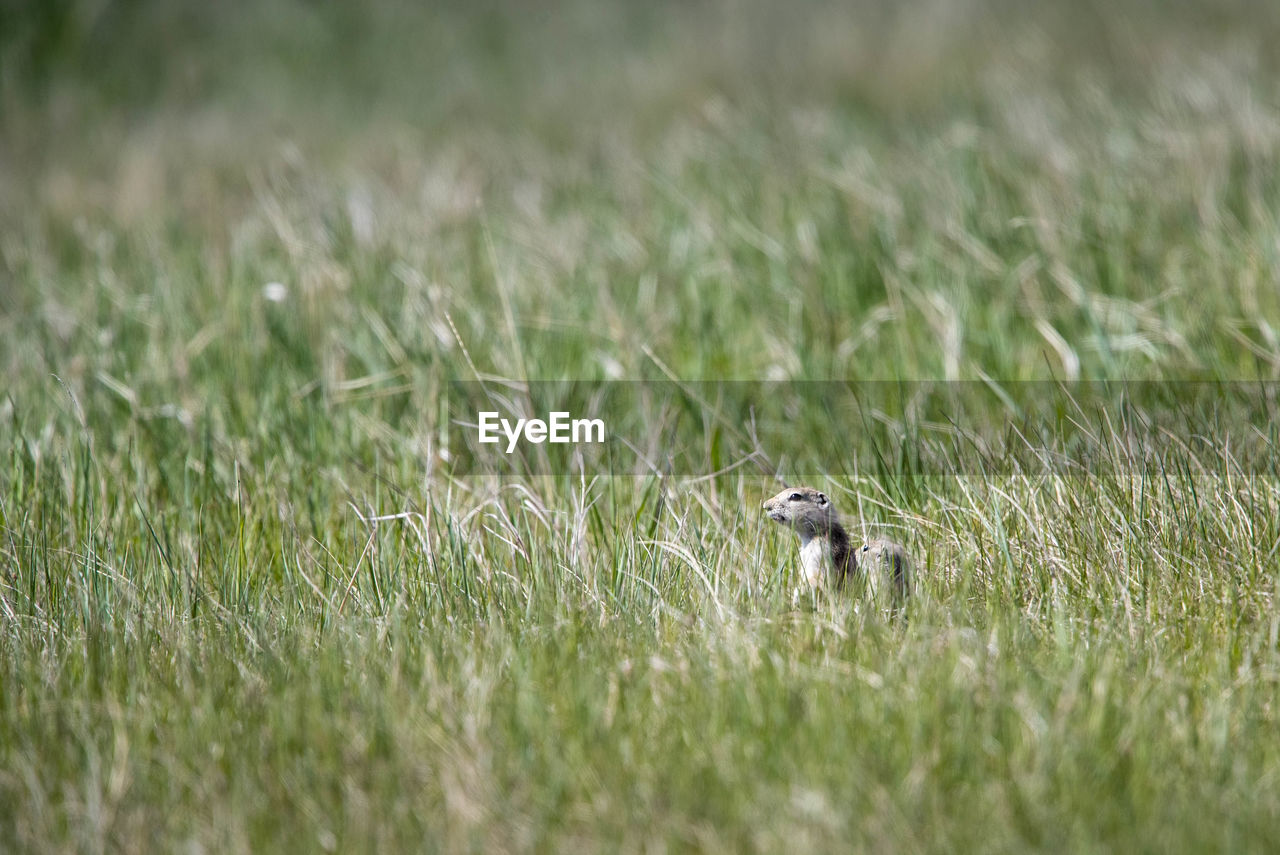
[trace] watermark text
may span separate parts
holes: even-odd
[[[551,411],[546,420],[519,418],[514,421],[501,417],[497,411],[483,411],[478,414],[479,443],[499,443],[505,436],[506,442],[505,453],[511,454],[521,440],[535,444],[547,442],[556,444],[603,443],[605,439],[605,422],[601,419],[586,419],[572,418],[568,411]]]

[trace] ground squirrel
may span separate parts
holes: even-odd
[[[811,588],[833,587],[840,590],[850,578],[862,580],[873,595],[878,591],[883,577],[891,584],[895,600],[901,601],[910,591],[910,563],[904,547],[892,541],[881,538],[872,539],[858,549],[852,548],[848,536],[829,498],[823,493],[811,487],[793,487],[785,489],[763,503],[763,509],[771,519],[796,531],[801,541],[800,553],[802,574]]]

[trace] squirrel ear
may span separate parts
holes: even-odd
[[[820,492],[817,497],[817,502],[819,506],[825,506],[829,501],[826,495]]]

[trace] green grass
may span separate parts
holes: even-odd
[[[1280,97],[1276,13],[1249,3],[810,5],[798,16],[755,3],[406,7],[389,0],[353,7],[278,1],[206,10],[202,4],[56,3],[0,16],[0,710],[0,851],[1276,851],[1280,843],[1280,482],[1272,401],[1280,371]],[[588,381],[651,381],[624,389],[610,416],[657,470],[615,443],[611,467],[585,473],[535,457],[518,470],[456,444],[478,378]],[[781,478],[810,480],[830,493],[857,531],[893,531],[920,559],[919,589],[905,620],[836,599],[792,604],[796,545],[758,512]],[[1055,466],[998,444],[1010,427],[1042,427],[1071,453]],[[876,403],[854,420],[813,381],[847,381]],[[1224,404],[1186,381],[1232,382]],[[1133,407],[1107,408],[1140,379]]]

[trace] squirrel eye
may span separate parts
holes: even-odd
[[[789,497],[789,501],[801,501],[803,497],[801,493],[797,492],[793,492]]]

